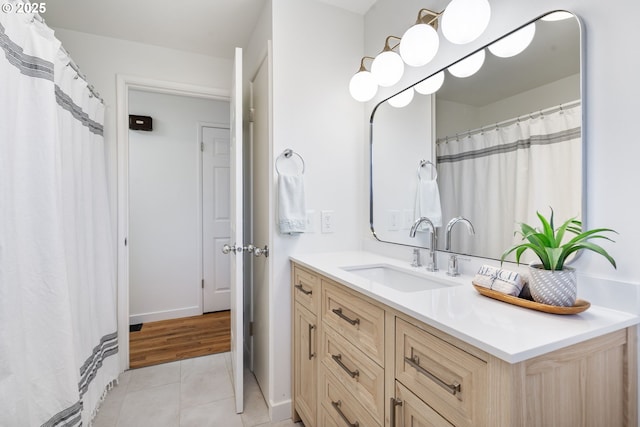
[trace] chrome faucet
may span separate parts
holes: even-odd
[[[436,231],[434,226],[432,222],[429,218],[425,217],[421,217],[415,221],[410,230],[409,235],[411,238],[415,238],[416,233],[419,227],[422,223],[426,223],[429,226],[431,235],[430,236],[429,261],[426,268],[429,271],[438,271],[437,264],[436,239]]]
[[[451,242],[451,232],[454,225],[459,222],[465,224],[470,235],[474,235],[475,231],[473,226],[471,222],[467,219],[463,217],[455,217],[447,224],[445,234],[445,250],[450,252]],[[456,254],[450,254],[448,265],[447,275],[452,276],[459,276],[458,266],[458,262]]]

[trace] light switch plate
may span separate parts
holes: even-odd
[[[316,225],[315,227],[316,219],[316,215],[315,210],[307,210],[306,213],[306,223],[305,232],[308,233],[315,233],[316,231]]]
[[[397,231],[400,229],[401,223],[400,225],[401,218],[400,211],[398,210],[389,210],[388,213],[388,225],[387,229],[390,231]]]
[[[334,211],[330,210],[322,210],[321,213],[321,233],[332,233],[335,231],[334,216]]]

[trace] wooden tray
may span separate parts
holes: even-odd
[[[496,291],[487,288],[473,283],[473,285],[480,294],[498,300],[515,305],[531,309],[548,313],[565,315],[568,314],[576,314],[585,311],[590,307],[590,303],[587,301],[579,299],[575,302],[574,306],[568,307],[556,306],[539,303],[529,300],[509,295]]]

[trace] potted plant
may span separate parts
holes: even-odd
[[[507,256],[515,251],[516,261],[519,265],[523,253],[528,250],[532,250],[541,262],[529,264],[530,279],[529,284],[529,290],[534,301],[545,304],[560,306],[574,306],[577,292],[577,281],[575,269],[564,265],[569,256],[581,249],[593,251],[603,256],[616,268],[615,260],[600,246],[590,241],[592,239],[603,239],[614,241],[603,234],[610,232],[616,233],[613,229],[601,228],[583,231],[581,221],[575,218],[569,219],[556,229],[554,225],[554,214],[552,208],[549,220],[537,211],[542,228],[535,228],[525,223],[521,223],[520,230],[515,232],[521,234],[523,242],[508,249],[501,256],[502,263]]]

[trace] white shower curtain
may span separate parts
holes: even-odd
[[[117,345],[115,265],[111,237],[102,124],[104,111],[101,101],[92,96],[85,81],[68,65],[70,60],[49,28],[27,14],[0,13],[0,426],[66,426],[89,425],[102,397],[119,373]]]
[[[551,206],[558,221],[581,215],[582,186],[581,109],[579,101],[516,120],[512,120],[458,137],[440,138],[437,148],[437,160],[444,218],[452,218],[461,215],[471,220],[477,233],[471,237],[464,233],[453,233],[452,240],[453,251],[499,258],[503,251],[522,239],[520,235],[513,235],[521,223],[538,224],[536,210],[548,216]]]

